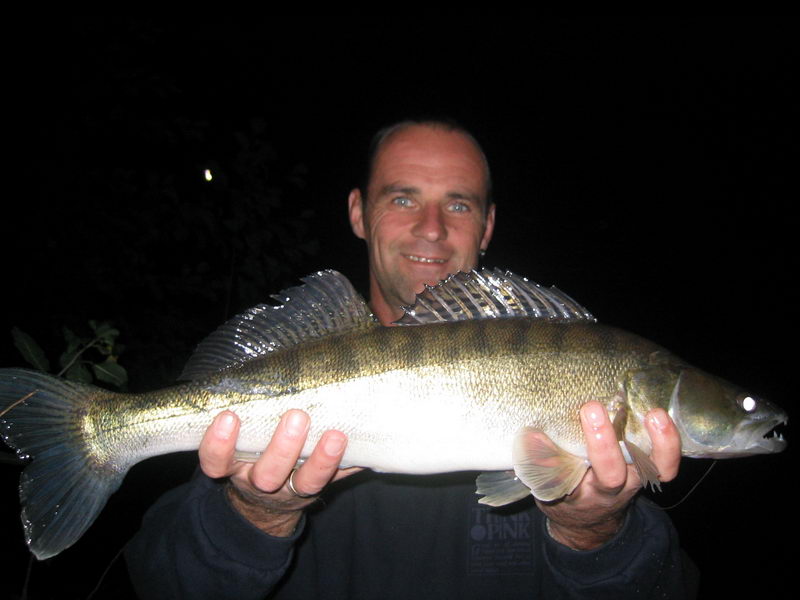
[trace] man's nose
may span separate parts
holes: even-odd
[[[426,207],[420,212],[418,220],[413,229],[414,235],[421,237],[431,242],[443,240],[447,238],[447,229],[445,223],[445,217],[438,206],[432,205]]]

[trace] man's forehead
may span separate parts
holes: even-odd
[[[400,181],[396,181],[382,186],[375,191],[378,196],[398,194],[402,194],[410,196],[418,196],[424,193],[423,188],[413,185],[406,184]],[[459,186],[455,186],[445,190],[442,194],[449,199],[456,200],[467,200],[478,203],[483,202],[483,195],[466,188],[462,191]]]
[[[414,124],[398,130],[384,139],[376,154],[376,163],[382,159],[388,156],[394,159],[398,156],[403,156],[409,153],[415,153],[426,156],[430,159],[445,156],[459,156],[472,161],[485,168],[485,160],[482,152],[472,138],[459,130],[431,125],[418,125]]]
[[[446,182],[453,188],[447,193],[475,196],[475,187],[479,188],[480,199],[485,200],[488,184],[488,167],[483,153],[471,137],[457,130],[421,125],[411,125],[393,133],[383,141],[375,156],[370,179],[370,193],[380,193],[389,187],[413,187],[413,178],[420,178],[433,182]],[[376,184],[380,189],[373,189]]]

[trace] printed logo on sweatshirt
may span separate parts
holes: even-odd
[[[473,504],[470,511],[468,574],[518,573],[531,571],[533,567],[533,524],[529,512],[525,511],[512,514],[501,513],[485,505]]]

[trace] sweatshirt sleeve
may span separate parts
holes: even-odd
[[[559,590],[551,597],[566,598],[617,599],[638,598],[694,598],[697,576],[696,569],[680,549],[677,533],[666,515],[644,498],[639,497],[631,506],[623,528],[612,540],[592,551],[576,551],[555,541],[546,530],[546,520],[542,518],[540,535],[544,545],[545,577],[552,580],[543,587],[552,591]]]
[[[281,578],[290,564],[294,545],[304,525],[304,518],[292,537],[282,538],[267,535],[248,522],[229,504],[224,483],[213,480],[199,472],[190,482],[167,493],[152,506],[144,517],[142,526],[126,547],[125,555],[131,580],[138,595],[146,599],[213,598],[262,599]]]

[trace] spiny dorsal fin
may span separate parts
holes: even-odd
[[[364,300],[355,290],[347,278],[334,270],[324,270],[303,278],[304,285],[292,287],[271,297],[282,304],[276,306],[260,304],[229,320],[200,343],[195,353],[189,360],[180,378],[184,380],[200,379],[239,364],[245,363],[277,350],[329,335],[366,327],[375,327],[376,322]]]
[[[556,287],[545,288],[509,271],[482,269],[453,274],[435,286],[427,286],[417,297],[414,305],[403,308],[405,315],[395,324],[404,325],[415,325],[477,319],[517,317],[521,316],[563,321],[596,321],[590,312]]]

